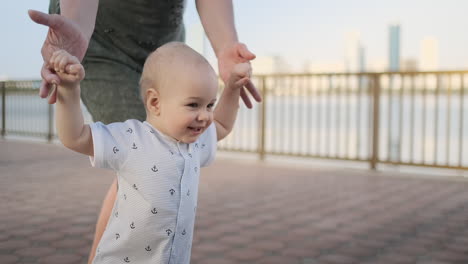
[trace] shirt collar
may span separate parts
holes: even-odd
[[[186,152],[191,153],[193,149],[193,144],[184,143],[177,140],[163,133],[157,129],[147,121],[142,122],[147,126],[149,127],[151,133],[161,139],[167,144],[171,151],[178,151],[176,152],[182,151]]]

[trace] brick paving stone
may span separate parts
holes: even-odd
[[[199,228],[199,229],[195,231],[197,237],[201,240],[208,240],[212,241],[221,237],[222,236],[222,232],[218,230],[214,230],[206,229]]]
[[[417,257],[415,256],[409,256],[399,255],[398,252],[394,252],[381,256],[380,255],[377,259],[377,262],[380,261],[383,263],[402,264],[413,264],[417,261]]]
[[[358,245],[354,244],[350,244],[341,247],[337,249],[335,249],[335,253],[348,256],[360,258],[375,255],[377,252],[377,250],[372,248],[362,247]]]
[[[220,257],[214,257],[212,258],[205,258],[200,260],[196,260],[191,264],[235,264],[240,263],[236,261],[231,259],[228,259]]]
[[[263,257],[260,259],[255,261],[255,263],[260,264],[302,264],[300,260],[296,258],[291,257],[277,256],[265,256],[267,257]]]
[[[220,239],[219,238],[219,243],[222,243],[230,245],[249,245],[253,240],[253,238],[245,234],[238,234],[234,235],[229,235],[225,236]]]
[[[40,258],[39,261],[40,264],[65,264],[63,263],[72,264],[79,264],[82,258],[78,255],[71,253],[58,253],[46,257]]]
[[[0,233],[0,242],[4,241],[10,238],[11,235],[6,233]]]
[[[445,246],[445,250],[456,253],[467,254],[468,256],[468,243],[465,244],[461,243],[452,243]]]
[[[87,259],[89,255],[91,248],[91,244],[92,246],[91,242],[89,243],[85,246],[81,247],[78,249],[77,250],[73,250],[73,252],[80,255],[81,256],[86,258]]]
[[[64,234],[67,235],[69,234],[74,235],[78,235],[82,234],[91,233],[90,227],[86,226],[70,226],[72,227],[68,227],[65,231],[64,229]]]
[[[12,254],[6,255],[5,253],[5,255],[0,253],[0,259],[2,264],[13,264],[18,263],[19,259],[19,257],[15,255],[10,255]]]
[[[22,249],[16,251],[15,253],[17,256],[28,257],[41,257],[53,254],[56,250],[55,249],[51,247],[47,247],[43,246],[44,247],[29,247]]]
[[[31,242],[32,241],[40,241],[49,243],[63,238],[64,236],[64,235],[60,233],[48,232],[43,232],[41,233],[30,237]]]
[[[408,244],[405,243],[404,245],[400,245],[394,250],[396,251],[403,255],[410,255],[408,256],[417,255],[425,255],[431,251],[427,248],[423,246],[415,244],[408,243]]]
[[[191,263],[196,263],[200,260],[205,257],[208,257],[204,254],[206,253],[199,252],[198,250],[193,250],[192,248],[191,257]]]
[[[468,263],[468,254],[462,253],[458,253],[442,251],[440,251],[430,255],[432,257],[437,260],[445,261],[453,263],[464,263],[462,264]]]
[[[333,254],[329,254],[321,256],[320,255],[319,262],[319,263],[330,264],[357,264],[359,263],[358,259],[354,258],[350,256],[344,255],[339,255],[335,254],[331,253]]]
[[[30,242],[25,240],[8,240],[6,241],[0,242],[0,250],[13,250],[25,248],[29,246],[30,244]]]
[[[322,251],[313,249],[305,248],[292,247],[288,247],[281,251],[281,255],[287,257],[301,258],[316,257],[320,255]]]
[[[234,258],[235,260],[247,262],[250,261],[255,261],[263,257],[264,253],[261,251],[246,248],[243,248],[239,249],[233,249],[227,252],[226,255],[228,257]]]
[[[267,251],[278,251],[284,248],[285,246],[285,244],[281,242],[275,241],[257,241],[259,242],[255,242],[252,246],[253,249],[257,249]]]
[[[88,245],[88,241],[87,241],[80,239],[74,239],[66,238],[68,239],[63,239],[55,241],[51,243],[52,246],[58,248],[67,248],[72,249],[74,250],[84,246]]]
[[[193,246],[192,251],[195,252],[199,253],[203,255],[208,255],[212,254],[221,253],[225,251],[230,248],[230,247],[224,244],[208,242],[203,243],[193,244]]]
[[[41,233],[41,231],[39,228],[35,227],[22,227],[24,228],[20,228],[13,230],[10,234],[13,236],[30,236],[35,235]]]

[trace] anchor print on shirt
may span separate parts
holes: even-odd
[[[135,143],[133,143],[132,149],[137,149],[137,147]]]
[[[151,169],[153,172],[158,172],[158,170],[155,164]]]
[[[171,229],[167,229],[166,232],[169,237],[172,233],[172,230]]]
[[[206,144],[202,144],[201,147],[203,150],[205,148]]]
[[[170,151],[171,155],[174,155],[174,153],[171,149]]]
[[[187,191],[187,196],[190,196],[190,190]]]
[[[149,245],[144,249],[147,251],[151,251],[151,249]]]
[[[198,148],[199,147],[197,142],[196,144],[195,142],[195,148]]]
[[[183,235],[186,235],[186,231],[185,228],[181,234]]]
[[[171,194],[172,196],[175,192],[175,190],[174,189],[170,189],[169,191]]]
[[[126,132],[131,133],[134,131],[130,128],[128,128]]]
[[[131,230],[132,229],[135,229],[135,226],[133,221],[130,225]]]
[[[152,214],[157,214],[158,213],[156,209],[157,208],[153,208],[151,211]]]
[[[118,211],[115,212],[115,217],[118,217]]]
[[[133,184],[133,188],[136,190],[138,190],[138,186],[137,188],[136,184]]]
[[[124,200],[128,199],[127,198],[126,194],[122,195],[124,196]]]
[[[130,261],[128,257],[125,257],[124,260],[124,262],[129,263]]]
[[[192,154],[190,153],[188,153],[188,155],[191,159],[192,158]]]
[[[154,134],[156,132],[152,129],[151,128],[150,133]]]
[[[120,238],[120,234],[118,233],[115,234],[116,240]]]
[[[116,154],[119,150],[115,145],[113,148],[113,153]]]

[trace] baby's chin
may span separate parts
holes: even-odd
[[[189,144],[194,143],[198,140],[199,136],[195,138],[189,138],[187,139],[185,138],[181,140],[179,141],[186,144]]]

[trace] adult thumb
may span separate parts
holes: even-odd
[[[31,19],[32,20],[36,23],[47,26],[54,29],[58,27],[63,23],[62,18],[60,15],[52,14],[48,14],[35,10],[28,10],[28,14]]]
[[[245,44],[241,43],[239,43],[237,48],[238,50],[239,55],[243,58],[247,59],[248,60],[252,60],[256,58],[255,54],[250,51]]]

